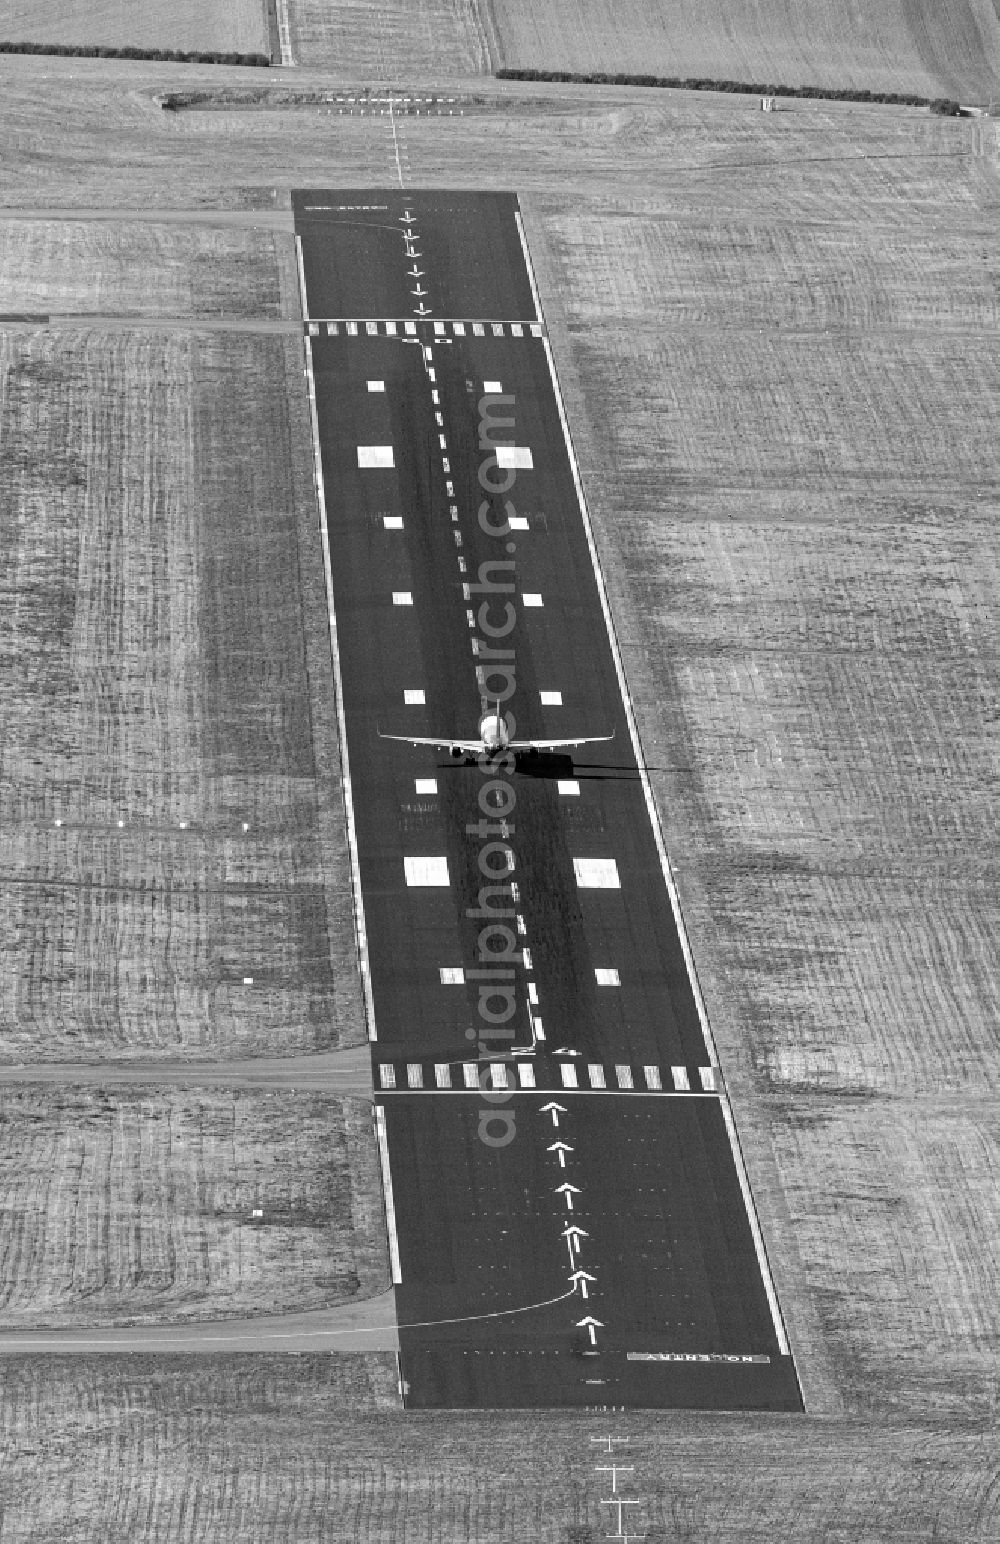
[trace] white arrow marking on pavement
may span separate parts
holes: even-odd
[[[415,233],[408,226],[402,234],[404,235],[404,239],[408,241],[414,239]]]
[[[407,211],[398,218],[408,224],[414,217],[411,211]]]
[[[564,1182],[561,1186],[556,1187],[556,1193],[560,1193],[564,1194],[568,1210],[572,1211],[574,1207],[573,1199],[573,1195],[581,1193],[580,1188],[573,1185],[568,1182]]]
[[[551,1112],[554,1127],[558,1128],[559,1124],[559,1113],[567,1114],[567,1109],[554,1101],[553,1100],[541,1107],[541,1113]]]
[[[411,270],[407,270],[408,274],[416,278],[423,277],[424,271],[417,268],[415,263]]]
[[[556,1151],[560,1167],[565,1169],[565,1153],[575,1151],[573,1147],[560,1141],[558,1141],[548,1147],[547,1151],[551,1152]]]
[[[431,308],[425,307],[422,302],[414,310],[416,314],[422,317],[431,314]]]
[[[588,1316],[577,1322],[577,1327],[587,1329],[589,1334],[591,1346],[596,1344],[596,1328],[600,1327],[604,1327],[603,1322],[596,1319],[591,1316]]]
[[[566,1239],[569,1251],[571,1267],[575,1265],[575,1255],[579,1253],[579,1239],[590,1235],[574,1223],[563,1230],[563,1235]]]
[[[419,297],[428,293],[429,292],[418,284],[411,290],[411,293]]]
[[[582,1297],[586,1300],[589,1296],[587,1283],[595,1281],[596,1277],[580,1269],[578,1269],[571,1274],[570,1278],[576,1288],[580,1290]]]

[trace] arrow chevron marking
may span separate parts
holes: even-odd
[[[596,1329],[604,1327],[603,1322],[591,1316],[587,1316],[576,1323],[578,1328],[587,1328],[591,1345],[596,1345]]]

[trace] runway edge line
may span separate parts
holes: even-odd
[[[646,766],[618,639],[557,373],[521,215],[519,208],[514,215],[538,318],[545,326],[542,340],[601,605],[640,779],[664,878],[711,1066],[719,1066],[718,1052],[707,1013],[651,785]],[[726,1090],[722,1088],[718,1095],[775,1332],[782,1355],[790,1355],[790,1347],[770,1268],[765,1244]]]
[[[366,1025],[369,1043],[377,1040],[366,925],[353,801],[344,695],[336,619],[326,503],[317,411],[311,340],[306,333],[304,339],[310,418],[314,455],[314,476],[319,514],[328,610],[328,618],[341,758],[342,780],[349,849],[356,936],[365,1007]],[[296,233],[295,240],[304,321],[308,321],[308,314],[301,240]]]

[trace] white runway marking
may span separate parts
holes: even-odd
[[[425,702],[425,693],[423,689],[415,688],[404,689],[404,705],[423,705]]]
[[[562,695],[561,691],[553,690],[542,690],[540,693],[540,700],[542,705],[551,706],[562,706]],[[528,598],[526,595],[524,599],[526,603]]]
[[[503,470],[528,470],[533,469],[533,457],[529,447],[497,445],[496,449],[497,467]]]
[[[352,893],[359,960],[369,1040],[374,1042],[377,1038],[365,916],[353,800],[353,792],[348,747],[346,717],[336,618],[324,480],[316,403],[311,340],[307,337],[304,342],[314,454],[314,470],[322,546],[339,739],[343,790],[350,857]],[[305,307],[304,280],[301,241],[296,237],[297,257]]]
[[[365,445],[357,447],[358,466],[362,469],[385,468],[392,468],[394,464],[394,452],[392,446]]]
[[[375,1110],[376,1133],[379,1150],[390,1258],[391,1276],[394,1285],[400,1285],[402,1280],[398,1247],[398,1243],[391,1174],[386,1133],[384,1108],[376,1103]]]
[[[580,888],[621,889],[621,884],[615,859],[583,858],[573,858],[575,880]]]
[[[450,883],[447,856],[409,856],[404,858],[404,873],[407,886],[416,887],[447,887]]]

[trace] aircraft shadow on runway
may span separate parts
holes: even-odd
[[[636,764],[620,764],[575,762],[571,755],[541,752],[530,755],[517,755],[514,775],[540,780],[603,780],[636,781],[640,780],[640,770]],[[474,762],[464,763],[449,760],[439,763],[439,771],[474,772],[479,770]],[[646,765],[647,772],[657,772],[663,769]]]

